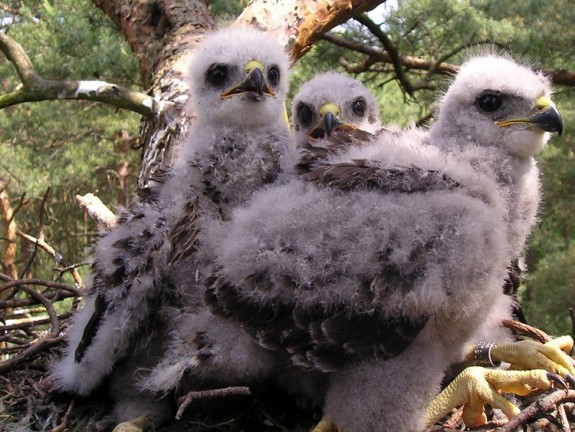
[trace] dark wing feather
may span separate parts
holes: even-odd
[[[338,154],[353,146],[363,146],[377,135],[358,129],[351,127],[340,127],[334,132],[328,140],[322,140],[317,143],[320,145],[313,145],[313,143],[308,141],[302,145],[302,153],[299,161],[296,167],[298,173],[305,173],[315,169],[318,163],[325,160],[331,155]],[[383,128],[380,132],[384,132]]]
[[[171,246],[170,254],[168,260],[170,264],[190,258],[196,250],[196,244],[198,233],[198,201],[195,199],[188,202],[185,206],[181,216],[175,222],[173,227],[168,235]]]
[[[81,362],[85,353],[97,332],[108,310],[112,310],[118,306],[110,301],[110,297],[123,298],[129,295],[134,279],[144,274],[154,271],[154,260],[156,253],[165,243],[166,238],[163,232],[166,222],[161,214],[141,231],[134,228],[133,222],[141,222],[145,217],[145,212],[148,204],[140,202],[133,206],[131,210],[123,213],[118,220],[118,224],[103,236],[120,231],[126,236],[116,241],[104,253],[113,255],[113,269],[107,268],[102,262],[102,258],[98,254],[92,267],[94,278],[91,291],[96,296],[94,312],[83,330],[82,337],[76,349],[74,356],[76,363]]]
[[[508,274],[503,287],[503,293],[510,296],[513,298],[512,313],[513,318],[518,321],[527,324],[527,320],[518,298],[518,292],[521,282],[521,277],[522,271],[517,258],[508,266]]]
[[[254,339],[263,347],[270,350],[283,352],[289,356],[293,364],[326,372],[336,371],[345,365],[347,361],[360,357],[391,358],[401,353],[415,338],[427,321],[427,316],[415,320],[404,318],[387,319],[376,311],[355,311],[352,306],[344,304],[325,310],[320,306],[303,309],[295,304],[268,304],[257,303],[244,297],[242,291],[227,284],[218,278],[214,278],[206,294],[206,302],[213,314],[223,316],[236,322],[253,335]]]
[[[425,192],[433,190],[452,190],[460,186],[457,182],[439,171],[421,169],[414,167],[397,166],[392,168],[382,168],[378,163],[366,160],[354,160],[350,162],[331,164],[324,164],[302,174],[302,178],[319,186],[335,188],[346,191],[350,191],[359,189],[366,190],[378,190],[385,193],[392,192],[406,193]]]
[[[86,350],[89,346],[98,329],[103,315],[108,306],[108,305],[103,295],[97,294],[95,301],[95,308],[94,312],[87,323],[83,331],[82,337],[74,353],[74,359],[76,363],[80,363]]]

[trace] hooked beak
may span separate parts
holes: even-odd
[[[275,94],[267,82],[264,73],[265,68],[260,62],[253,60],[246,64],[244,71],[244,78],[240,83],[221,93],[221,98],[228,98],[237,95],[245,95],[252,100],[257,101],[262,101],[265,95],[275,97]]]
[[[535,102],[535,111],[532,116],[524,119],[513,119],[502,121],[497,121],[496,124],[501,127],[504,127],[522,123],[529,124],[544,132],[557,133],[561,137],[563,129],[563,124],[561,115],[554,104],[551,99],[545,96],[540,96]]]
[[[330,112],[326,112],[326,113],[323,118],[323,121],[326,133],[329,138],[331,134],[341,123],[337,117],[333,114]]]
[[[561,115],[556,106],[548,97],[539,97],[536,102],[536,106],[539,110],[531,119],[532,123],[543,131],[552,133],[556,132],[561,137],[563,130],[563,124]]]
[[[309,132],[308,136],[313,139],[318,139],[326,137],[324,136],[330,137],[334,130],[338,129],[340,126],[345,125],[339,119],[340,110],[338,105],[334,103],[324,103],[320,109],[321,122],[318,127]]]

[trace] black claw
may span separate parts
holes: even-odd
[[[575,388],[575,377],[572,376],[574,375],[568,374],[567,373],[566,379],[572,388]]]
[[[566,383],[560,375],[553,373],[549,372],[545,372],[547,377],[553,384],[558,385],[565,389],[565,391],[568,387],[567,383]],[[570,378],[573,379],[573,377]]]

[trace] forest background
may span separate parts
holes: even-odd
[[[555,101],[563,116],[565,128],[562,138],[554,137],[539,159],[543,174],[544,204],[525,257],[529,270],[519,292],[529,323],[555,335],[573,332],[569,309],[575,302],[575,217],[575,169],[573,149],[575,144],[575,8],[570,0],[539,1],[535,0],[388,0],[366,15],[357,16],[320,37],[311,50],[295,63],[291,78],[290,96],[317,72],[333,69],[349,73],[365,83],[376,94],[384,123],[424,124],[432,119],[434,103],[449,83],[449,75],[471,53],[499,46],[517,58],[548,71],[555,82]],[[95,222],[75,203],[75,196],[93,192],[111,209],[129,204],[147,161],[143,145],[147,125],[141,114],[127,107],[95,100],[50,100],[11,104],[6,97],[21,89],[21,80],[9,58],[0,55],[0,210],[0,264],[5,283],[9,279],[43,279],[75,286],[71,268],[89,261],[90,249],[99,233]],[[150,93],[145,69],[114,22],[89,0],[0,1],[0,30],[21,46],[42,78],[53,80],[102,80],[142,94]],[[233,21],[248,5],[246,1],[212,0],[208,9],[222,25]],[[19,305],[6,291],[0,292],[0,303]],[[76,267],[82,279],[90,272],[87,264]],[[70,311],[73,295],[59,309]],[[143,1],[154,8],[155,1]],[[44,244],[54,249],[48,254]]]

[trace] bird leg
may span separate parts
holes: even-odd
[[[575,370],[573,359],[566,353],[570,353],[573,347],[573,339],[569,336],[563,336],[552,340],[544,344],[531,340],[524,340],[519,342],[498,344],[485,344],[483,343],[470,347],[466,359],[482,366],[496,366],[495,362],[505,362],[510,364],[510,369],[515,370],[524,370],[541,369],[558,374],[565,378],[575,388]],[[487,362],[482,362],[482,360],[487,360]]]
[[[313,432],[338,432],[338,429],[336,424],[328,417],[323,417],[320,422],[316,425],[312,431]]]
[[[120,423],[114,428],[112,432],[154,432],[155,429],[153,423],[145,416],[141,416],[134,419],[124,422]]]
[[[492,407],[501,410],[509,418],[516,416],[520,411],[518,407],[502,396],[499,392],[512,393],[519,395],[525,395],[536,389],[549,389],[553,382],[566,386],[564,382],[559,376],[543,370],[515,371],[489,369],[477,366],[473,366],[466,369],[435,398],[428,407],[426,416],[428,426],[433,425],[451,411],[455,406],[464,405],[462,418],[467,427],[477,427],[487,423],[484,405],[488,404]]]

